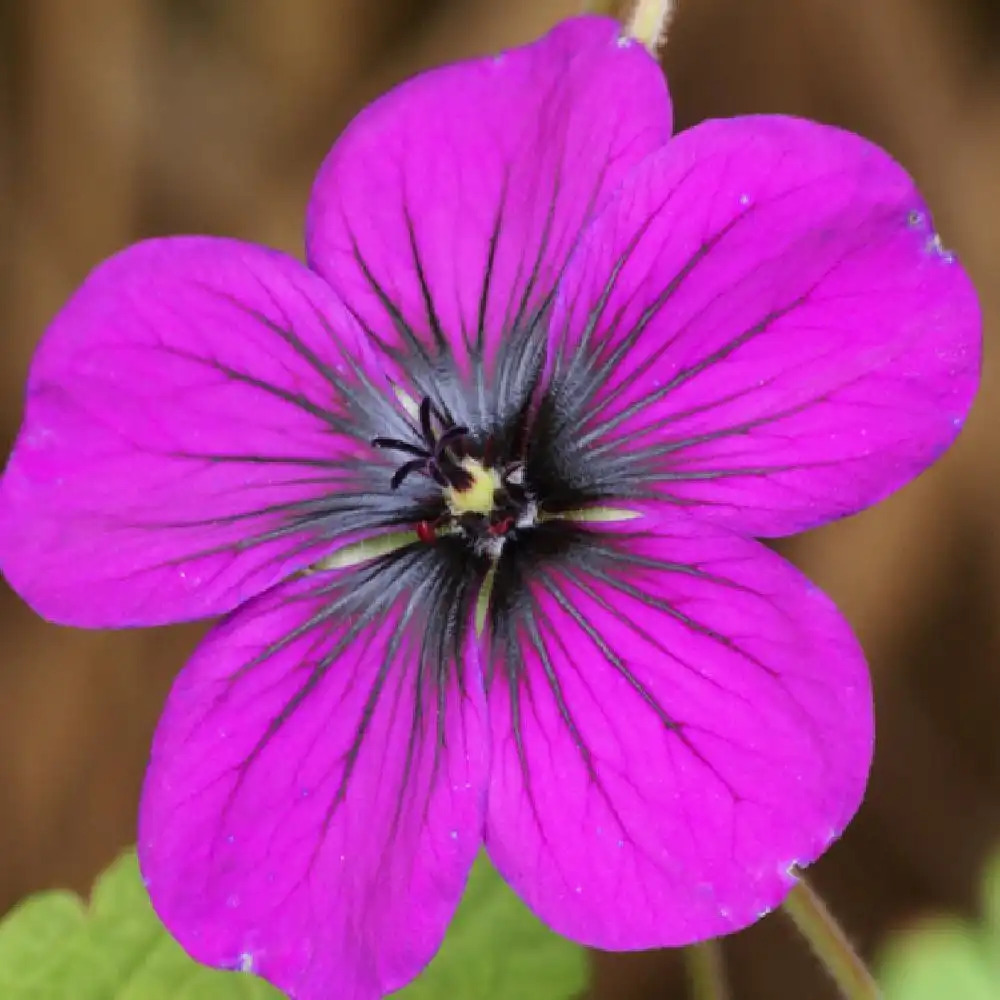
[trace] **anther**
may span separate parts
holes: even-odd
[[[418,418],[424,446],[399,439],[379,436],[371,439],[372,446],[379,449],[399,452],[413,457],[401,465],[392,476],[390,483],[392,490],[398,489],[409,475],[415,472],[423,472],[443,488],[467,489],[473,482],[467,471],[462,468],[459,460],[466,450],[460,446],[470,432],[466,426],[452,424],[427,396],[419,406]],[[439,436],[435,432],[432,419],[437,421],[441,428]]]
[[[514,527],[514,518],[507,516],[490,524],[487,530],[488,534],[493,537],[502,537],[508,534],[510,530]]]

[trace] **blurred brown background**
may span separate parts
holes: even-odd
[[[928,907],[974,908],[979,864],[1000,835],[1000,399],[990,345],[1000,337],[1000,0],[683,0],[665,56],[680,126],[714,115],[759,111],[791,112],[845,125],[883,143],[914,173],[933,207],[945,244],[960,253],[979,288],[986,317],[987,367],[982,395],[962,441],[937,468],[877,510],[795,541],[785,549],[839,602],[861,635],[875,672],[880,726],[877,758],[868,801],[846,836],[815,869],[815,881],[868,954],[887,930]],[[0,440],[9,447],[19,420],[23,380],[34,344],[52,313],[93,264],[128,241],[156,233],[192,231],[224,233],[299,251],[303,210],[313,172],[334,136],[363,103],[401,78],[434,63],[526,41],[579,7],[571,0],[0,0]],[[166,688],[199,633],[190,629],[96,635],[46,626],[5,590],[0,600],[0,913],[26,892],[52,886],[84,887],[134,835],[134,813],[148,742]],[[739,998],[822,998],[833,994],[780,915],[727,942]],[[623,999],[684,996],[676,955],[597,958],[594,996]]]

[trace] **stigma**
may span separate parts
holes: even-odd
[[[430,482],[437,492],[440,513],[434,518],[426,518],[428,494],[422,490],[422,502],[414,511],[414,530],[419,541],[430,546],[446,536],[460,536],[472,553],[495,563],[509,543],[534,528],[540,519],[540,503],[525,478],[525,454],[504,454],[494,435],[476,431],[454,421],[444,408],[426,396],[416,408],[416,419],[411,421],[413,436],[410,440],[377,436],[371,442],[375,448],[397,452],[406,457],[388,482],[392,492],[413,476]]]
[[[539,521],[539,504],[524,482],[524,471],[522,465],[488,466],[478,459],[465,456],[460,465],[466,476],[461,485],[448,487],[441,491],[448,511],[443,520],[447,530],[462,535],[475,554],[496,563],[509,543],[531,531]]]
[[[499,471],[495,468],[485,467],[480,460],[470,457],[464,457],[459,464],[467,475],[456,485],[449,484],[442,492],[449,510],[454,517],[470,514],[488,516],[495,510],[497,493],[502,491],[504,484]]]

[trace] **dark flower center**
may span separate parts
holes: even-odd
[[[429,397],[424,397],[418,409],[419,443],[386,437],[375,437],[372,442],[375,447],[412,456],[397,468],[390,481],[391,489],[396,490],[412,475],[422,475],[433,481],[441,492],[442,512],[436,519],[416,521],[416,528],[419,539],[429,545],[445,535],[458,535],[468,542],[475,554],[498,560],[507,540],[534,527],[538,523],[539,509],[537,500],[525,482],[525,455],[514,456],[502,455],[496,438],[493,434],[478,435],[447,417]]]
[[[492,657],[512,679],[520,672],[519,629],[536,627],[533,605],[538,588],[552,587],[553,574],[582,572],[608,547],[592,522],[617,517],[614,501],[636,495],[636,470],[626,455],[592,446],[596,431],[591,418],[595,395],[613,361],[584,348],[568,355],[554,347],[550,328],[553,291],[543,295],[533,275],[522,298],[509,304],[503,337],[487,340],[485,323],[490,290],[489,272],[484,278],[478,327],[462,331],[455,345],[445,335],[418,262],[416,270],[427,306],[426,322],[413,327],[386,290],[368,276],[394,332],[392,339],[367,326],[369,338],[404,378],[376,385],[359,368],[351,386],[343,385],[352,437],[373,447],[372,462],[346,462],[341,483],[303,516],[332,539],[358,532],[365,539],[345,545],[314,565],[314,570],[354,567],[339,610],[366,622],[395,601],[404,601],[420,639],[420,671],[444,683],[453,664],[461,662],[470,624],[486,638]]]

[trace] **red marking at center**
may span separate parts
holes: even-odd
[[[506,517],[496,522],[489,525],[488,532],[491,536],[497,537],[501,537],[508,533],[514,525],[514,519],[511,517]]]

